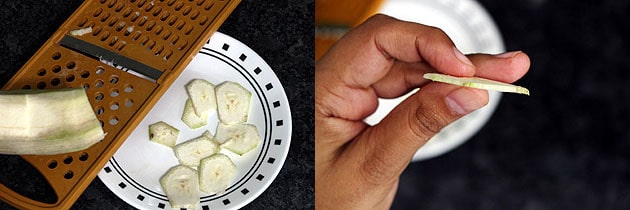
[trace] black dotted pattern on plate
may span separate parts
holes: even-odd
[[[253,178],[260,182],[265,181],[266,176],[260,173],[253,175],[263,163],[263,161],[267,164],[273,165],[277,163],[277,157],[266,157],[271,144],[271,134],[266,132],[273,130],[268,127],[271,122],[271,110],[267,97],[256,80],[250,80],[244,73],[252,72],[256,75],[260,75],[263,71],[260,67],[255,67],[252,71],[244,69],[241,65],[235,66],[230,64],[233,68],[247,78],[254,89],[263,106],[265,118],[265,135],[263,141],[263,148],[254,165],[242,179],[237,181],[235,185],[229,187],[223,195],[212,195],[201,198],[201,205],[202,209],[211,209],[207,202],[211,202],[217,200],[224,206],[229,207],[233,202],[228,198],[223,198],[234,192],[240,192],[240,196],[248,196],[251,190],[242,186]],[[157,203],[156,207],[160,209],[166,209],[168,201],[165,195],[156,192],[141,185],[130,177],[118,164],[113,157],[103,171],[108,174],[115,171],[116,175],[120,175],[127,183],[121,182],[117,185],[123,190],[133,190],[139,193],[135,198],[140,201],[151,202],[145,199],[149,197],[155,199]],[[230,58],[219,52],[208,48],[204,48],[199,53],[217,58],[227,63],[231,62],[238,64],[235,60]],[[273,146],[282,146],[284,139],[275,138],[273,141]],[[271,104],[274,109],[282,107],[282,103],[278,100],[274,100]],[[284,126],[284,120],[279,119],[274,122],[275,127],[280,127]],[[264,85],[265,91],[271,91],[274,87],[273,83],[268,83]],[[246,54],[241,54],[237,59],[244,63],[248,57]],[[227,51],[231,48],[228,43],[224,43],[220,49]],[[128,188],[129,184],[133,188]]]

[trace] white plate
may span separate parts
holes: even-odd
[[[479,3],[473,0],[386,0],[380,9],[380,13],[386,14],[404,20],[439,27],[451,38],[459,49],[465,53],[487,53],[494,54],[504,52],[504,45],[500,34],[492,19]],[[415,154],[413,160],[417,161],[439,156],[457,147],[473,136],[487,121],[494,111],[500,100],[501,93],[491,91],[489,103],[486,107],[469,114],[448,126],[435,136]],[[379,106],[376,112],[366,119],[367,123],[373,125],[377,123],[405,98],[412,94],[411,93],[397,99],[379,99]]]
[[[205,79],[215,84],[219,84],[224,81],[237,81],[252,92],[252,104],[248,122],[257,126],[262,142],[255,150],[240,157],[224,149],[220,151],[231,157],[237,166],[237,175],[224,194],[218,195],[202,194],[199,209],[237,209],[251,202],[269,186],[281,169],[289,149],[292,123],[289,104],[283,87],[271,68],[259,55],[242,43],[226,35],[216,32],[204,47],[148,114],[98,175],[108,188],[124,201],[139,209],[172,209],[159,183],[159,179],[169,168],[178,164],[172,149],[148,141],[148,125],[161,120],[181,130],[178,143],[200,136],[206,129],[215,134],[218,119],[216,113],[210,116],[208,125],[199,129],[191,130],[180,120],[185,101],[188,97],[184,87],[186,83],[195,78]]]

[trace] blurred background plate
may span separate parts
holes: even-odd
[[[454,42],[459,49],[466,54],[473,53],[485,53],[494,54],[504,52],[504,45],[500,34],[493,20],[479,3],[473,0],[373,0],[364,2],[352,0],[341,1],[319,0],[316,4],[316,38],[315,55],[317,60],[342,36],[353,27],[359,24],[372,15],[378,13],[383,13],[399,19],[434,26],[442,29]],[[460,145],[473,136],[490,118],[501,98],[501,93],[491,91],[488,105],[462,118],[448,126],[435,136],[414,155],[413,160],[418,161],[438,156],[447,152]],[[394,99],[379,99],[379,106],[375,113],[366,118],[365,122],[372,125],[376,124],[404,99],[414,93],[412,92],[404,96]]]
[[[386,0],[378,11],[399,19],[437,27],[443,30],[453,41],[458,48],[466,54],[475,53],[484,53],[495,54],[504,52],[504,45],[500,34],[493,20],[480,4],[473,0]],[[490,100],[487,106],[465,116],[446,127],[415,153],[413,160],[417,161],[439,156],[459,146],[472,137],[477,131],[483,127],[494,111],[499,103],[501,96],[500,92],[489,91]],[[408,95],[395,99],[380,99],[377,111],[365,120],[370,124],[374,124],[378,122]]]

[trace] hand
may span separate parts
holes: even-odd
[[[315,150],[316,173],[315,177],[316,209],[387,209],[391,206],[398,184],[399,176],[409,163],[415,152],[442,128],[464,115],[484,106],[488,101],[488,91],[430,82],[421,77],[425,72],[439,72],[456,76],[476,76],[511,83],[523,76],[528,70],[530,63],[528,56],[522,52],[510,52],[497,55],[480,54],[465,56],[457,49],[445,33],[436,28],[398,20],[382,15],[376,15],[344,36],[316,63],[315,80]],[[421,89],[401,103],[377,125],[369,126],[363,120],[377,109],[378,97],[387,98],[398,97],[417,87]]]

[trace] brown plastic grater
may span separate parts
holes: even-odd
[[[83,151],[59,155],[43,156],[25,155],[21,157],[34,166],[46,179],[54,190],[58,198],[55,203],[45,203],[22,196],[0,183],[0,199],[20,209],[69,209],[91,182],[106,163],[197,53],[203,45],[225,20],[238,4],[240,0],[86,0],[71,16],[15,75],[2,89],[47,89],[83,87],[86,91],[97,115],[107,135],[103,141]]]

